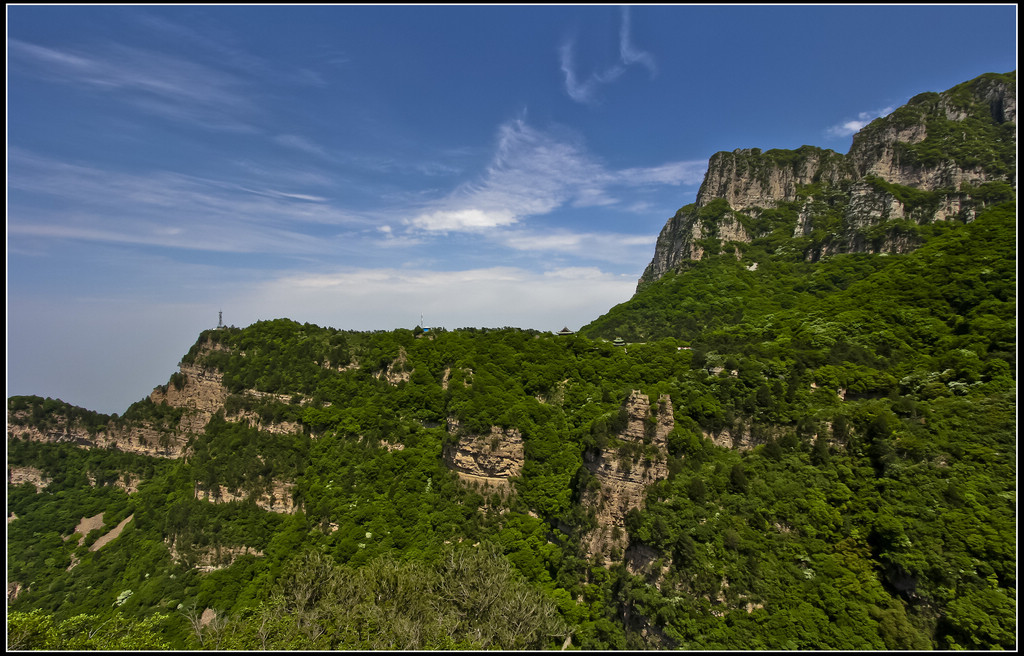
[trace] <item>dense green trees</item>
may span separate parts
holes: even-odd
[[[331,557],[310,550],[291,559],[276,582],[269,601],[196,630],[192,639],[197,645],[225,649],[533,649],[559,646],[571,632],[559,615],[557,604],[540,590],[523,581],[496,547],[482,542],[476,546],[448,547],[431,560],[398,561],[380,556],[359,567],[339,567]]]
[[[75,651],[81,650],[129,651],[167,649],[168,645],[153,629],[166,618],[161,615],[155,615],[140,621],[119,617],[103,619],[96,615],[80,614],[57,623],[52,616],[37,609],[27,613],[16,611],[8,613],[7,621],[8,635],[8,649],[19,650]]]
[[[782,248],[771,227],[790,225],[789,208],[760,216],[768,236],[749,245],[762,265],[751,271],[732,255],[708,257],[654,283],[577,334],[565,337],[507,328],[356,333],[279,320],[205,332],[183,361],[219,371],[233,394],[177,461],[24,441],[18,426],[55,427],[70,419],[93,431],[117,422],[176,427],[182,411],[142,400],[117,419],[36,397],[9,398],[8,466],[36,467],[50,481],[40,493],[30,484],[8,487],[8,579],[22,584],[8,617],[10,648],[113,648],[552,648],[570,642],[583,648],[829,649],[1012,648],[1016,645],[1015,203],[993,190],[992,203],[970,223],[920,227],[921,248],[904,255],[839,254],[815,263]],[[626,422],[623,403],[633,389],[672,398],[675,423],[667,439],[668,478],[648,487],[646,505],[626,515],[627,562],[587,558],[581,540],[596,520],[581,499],[599,483],[584,464],[584,453],[614,445]],[[516,428],[524,440],[524,461],[508,495],[460,482],[444,463],[444,446],[494,427]],[[297,509],[290,515],[268,512],[255,502],[284,483]],[[82,517],[102,513],[104,526],[84,538],[67,540]],[[92,552],[96,539],[130,514],[133,518],[119,538]],[[254,412],[263,424],[290,427],[273,433],[231,419]],[[227,504],[205,494],[223,487],[240,498]],[[132,494],[114,484],[126,476],[140,483]],[[135,643],[139,627],[152,631],[152,643]],[[209,607],[220,618],[202,626],[201,613]]]

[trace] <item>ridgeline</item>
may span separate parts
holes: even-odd
[[[8,649],[822,649],[1016,649],[1016,336],[1015,73],[987,74],[942,93],[925,93],[859,132],[848,155],[806,146],[794,151],[739,150],[714,155],[697,200],[668,220],[635,296],[572,335],[503,329],[344,331],[281,319],[204,331],[166,384],[118,415],[103,415],[39,396],[8,398]]]

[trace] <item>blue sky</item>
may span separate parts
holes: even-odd
[[[355,330],[430,326],[516,326],[552,330],[580,327],[631,296],[665,220],[696,197],[709,157],[718,150],[820,146],[846,153],[855,129],[923,91],[940,91],[986,72],[1006,72],[1016,68],[1016,7],[1012,5],[866,6],[269,7],[187,6],[7,6],[7,317],[8,393],[49,396],[102,412],[121,412],[167,379],[202,329],[216,326],[218,310],[234,326],[280,317]]]

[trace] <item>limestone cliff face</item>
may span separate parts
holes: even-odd
[[[172,376],[168,384],[154,388],[148,399],[156,405],[164,405],[183,410],[177,425],[164,425],[141,419],[113,418],[100,429],[90,428],[72,414],[54,413],[44,425],[38,426],[30,410],[18,410],[8,414],[8,437],[48,443],[70,443],[89,448],[108,448],[154,457],[179,458],[185,455],[187,443],[195,435],[202,433],[213,414],[224,410],[229,394],[220,372],[203,364],[204,356],[218,350],[228,350],[224,346],[207,342],[201,346],[194,361],[180,364],[178,373]],[[304,427],[298,422],[264,422],[255,411],[241,409],[225,415],[225,420],[244,423],[263,431],[279,434],[304,433]],[[270,394],[246,389],[241,396],[259,400],[269,397],[284,403],[291,402],[291,396]]]
[[[300,506],[293,501],[292,494],[295,483],[274,480],[270,490],[265,490],[258,494],[251,495],[239,490],[232,490],[225,486],[221,485],[211,490],[204,489],[198,481],[195,486],[195,498],[209,501],[213,503],[228,503],[234,501],[244,501],[251,498],[257,506],[269,512],[288,514],[300,511]]]
[[[706,255],[707,238],[719,239],[719,246],[728,250],[728,242],[749,242],[760,236],[746,229],[764,210],[799,203],[794,239],[810,235],[817,218],[840,210],[843,219],[839,228],[805,252],[808,260],[840,252],[903,253],[920,245],[913,235],[897,227],[869,230],[892,221],[920,223],[951,220],[970,221],[987,200],[972,191],[980,185],[1001,180],[1015,186],[1016,102],[1015,73],[1003,75],[987,74],[942,93],[922,93],[888,116],[877,119],[856,134],[847,155],[806,145],[794,151],[747,149],[713,154],[695,203],[684,207],[666,223],[658,238],[654,256],[639,281],[641,286]],[[913,203],[892,185],[930,193],[929,201]],[[726,211],[706,211],[724,200]],[[828,205],[822,203],[822,193],[830,198]]]
[[[964,157],[955,149],[948,148],[928,156],[906,147],[924,143],[931,137],[938,138],[940,131],[954,131],[947,138],[954,142],[967,142],[982,139],[987,135],[970,130],[969,122],[983,122],[993,126],[1006,126],[1004,134],[1015,143],[1016,102],[1015,76],[985,75],[960,85],[943,93],[925,93],[914,97],[907,104],[886,117],[873,122],[855,135],[847,157],[859,177],[873,174],[889,182],[929,191],[940,189],[959,189],[962,184],[974,185],[991,180],[1012,179],[1012,175],[991,166],[990,162],[974,162],[975,157]],[[979,143],[980,150],[992,145]]]
[[[734,209],[771,207],[777,202],[795,200],[798,188],[816,182],[835,184],[852,177],[853,171],[847,159],[835,151],[808,146],[804,146],[794,151],[772,150],[763,153],[760,149],[738,149],[731,152],[719,152],[711,157],[705,179],[697,195],[697,206],[705,206],[714,199],[722,198]]]
[[[399,347],[399,352],[395,360],[389,364],[386,370],[379,373],[378,378],[385,380],[392,385],[396,385],[402,382],[408,382],[411,377],[411,371],[408,365],[408,357],[407,353],[403,347]]]
[[[188,436],[176,430],[158,427],[148,422],[138,422],[130,424],[113,424],[100,431],[89,431],[81,422],[58,416],[57,422],[44,429],[29,425],[30,417],[27,412],[16,412],[8,417],[8,438],[17,438],[49,443],[70,443],[93,448],[110,448],[154,457],[177,458],[183,454]]]
[[[494,489],[506,493],[511,491],[511,479],[520,474],[524,461],[524,445],[522,436],[518,429],[493,426],[488,434],[462,436],[457,444],[445,446],[443,455],[446,465],[465,482],[479,484],[486,489]],[[457,433],[459,425],[456,419],[449,419],[447,428],[450,433]]]
[[[202,345],[194,362],[179,364],[179,373],[166,385],[155,388],[150,395],[150,400],[155,404],[163,404],[184,410],[178,429],[187,442],[188,435],[201,433],[213,415],[225,409],[225,403],[230,395],[220,372],[203,364],[204,356],[215,351],[227,351],[225,346],[208,342]],[[244,423],[259,430],[276,434],[304,433],[304,427],[298,422],[265,422],[255,411],[241,409],[224,414],[227,421]],[[291,403],[291,395],[272,394],[250,389],[242,391],[241,396],[257,400],[271,399],[283,403]]]
[[[168,539],[165,543],[167,545],[173,562],[185,565],[206,573],[230,566],[238,557],[245,555],[264,556],[263,552],[245,545],[206,545],[184,544]]]
[[[224,385],[222,375],[215,370],[206,368],[201,365],[181,363],[179,371],[185,382],[179,387],[173,383],[154,389],[149,398],[156,404],[165,403],[170,406],[194,411],[205,416],[208,420],[209,416],[221,409],[228,395],[228,391]]]
[[[8,486],[17,486],[26,482],[30,483],[35,487],[37,492],[40,491],[48,485],[50,480],[42,471],[34,467],[30,467],[8,466]]]
[[[653,410],[647,396],[635,389],[626,401],[624,407],[627,417],[626,426],[617,437],[619,441],[598,451],[590,451],[584,454],[584,464],[600,485],[588,489],[582,500],[584,505],[594,508],[598,526],[584,539],[589,556],[600,554],[610,555],[613,550],[623,551],[628,543],[625,527],[626,514],[633,508],[641,509],[644,505],[646,487],[655,481],[667,477],[666,440],[674,425],[671,401],[667,395],[661,397],[657,408]]]

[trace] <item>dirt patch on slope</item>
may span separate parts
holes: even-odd
[[[85,538],[92,530],[100,528],[103,526],[103,512],[88,518],[83,517],[79,523],[75,528],[74,533],[77,533],[81,535],[78,544],[80,545],[84,542]]]
[[[95,551],[101,548],[111,541],[119,536],[129,521],[133,520],[133,514],[124,519],[115,527],[111,531],[97,539],[95,543],[90,547],[90,551]]]

